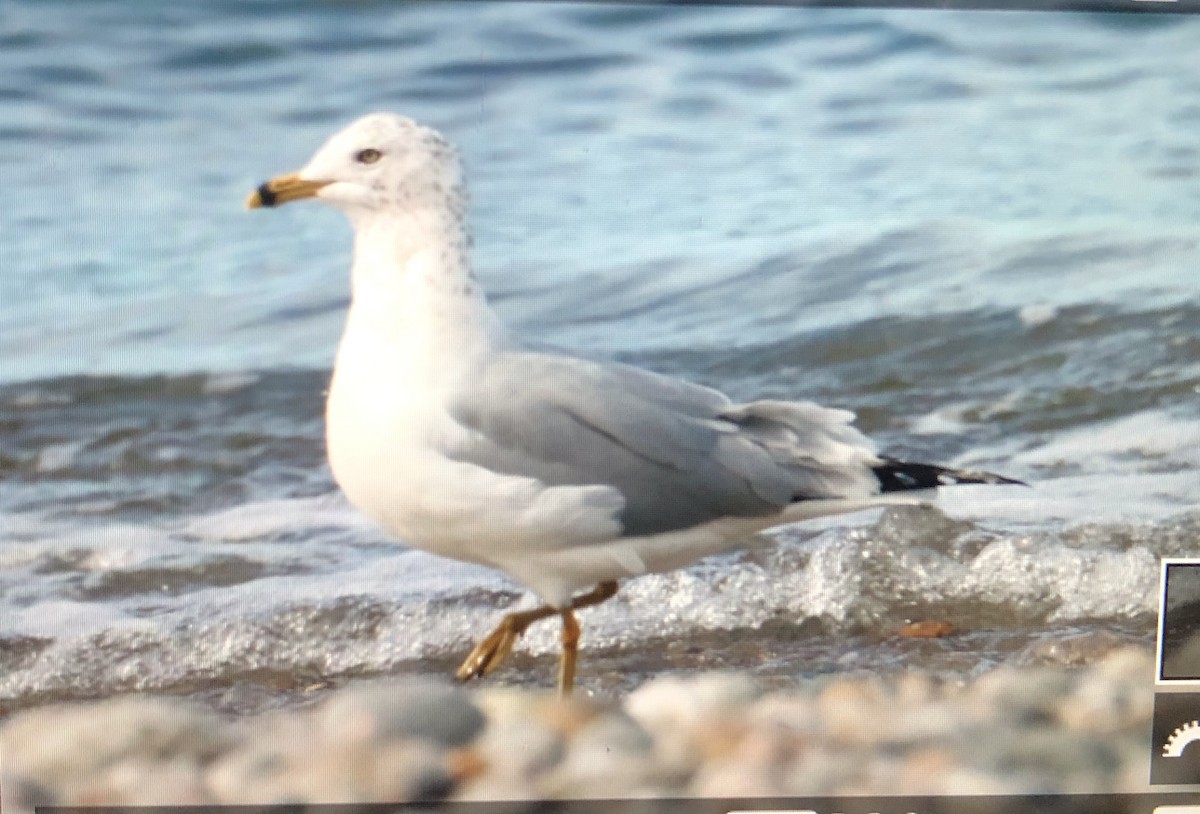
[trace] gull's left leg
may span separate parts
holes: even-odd
[[[498,627],[475,647],[456,672],[457,679],[463,681],[484,676],[495,670],[508,656],[517,640],[532,623],[556,614],[557,610],[545,605],[528,611],[511,613],[505,616]]]
[[[579,625],[572,612],[575,609],[595,605],[607,600],[617,593],[618,585],[615,580],[598,584],[592,591],[574,598],[569,608],[561,610],[548,606],[540,606],[528,611],[511,613],[504,617],[499,626],[475,647],[455,673],[460,682],[484,676],[495,670],[509,655],[516,641],[532,623],[559,613],[563,619],[563,653],[560,661],[559,684],[560,694],[569,694],[573,685],[579,638]]]
[[[558,682],[559,696],[566,697],[572,692],[575,675],[579,639],[580,635],[580,626],[572,610],[568,609],[561,612],[562,624],[562,651],[560,659]]]

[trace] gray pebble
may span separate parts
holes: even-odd
[[[1019,716],[1025,723],[1038,724],[1055,720],[1059,700],[1069,692],[1076,678],[1072,672],[1049,668],[1036,668],[1021,670],[1003,667],[986,674],[977,681],[972,691],[973,695],[982,702],[1004,709],[1009,716]]]
[[[406,678],[351,687],[335,695],[321,707],[320,724],[325,736],[337,740],[380,743],[395,739],[422,738],[444,746],[458,746],[471,742],[483,728],[485,719],[466,690],[428,679]]]
[[[578,732],[572,741],[572,750],[589,749],[611,753],[615,752],[637,758],[645,758],[652,754],[654,747],[654,739],[634,719],[620,711],[612,710],[591,721]]]

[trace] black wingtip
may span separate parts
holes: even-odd
[[[1024,482],[992,473],[952,469],[929,464],[907,462],[884,457],[882,464],[872,468],[883,492],[893,492],[935,488],[942,486],[957,484],[980,484],[1029,486]]]

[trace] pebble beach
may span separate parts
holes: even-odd
[[[866,675],[830,676],[770,690],[746,674],[726,672],[671,673],[652,679],[623,697],[590,697],[584,692],[564,701],[543,690],[477,685],[463,687],[421,676],[349,684],[306,704],[238,719],[184,699],[139,695],[22,710],[0,724],[5,812],[27,812],[40,805],[160,805],[511,801],[514,811],[526,810],[522,801],[550,798],[749,798],[827,795],[995,795],[1129,793],[1147,789],[1154,654],[1144,648],[1122,646],[1084,667],[1001,667],[968,681],[950,681],[911,671],[888,678]]]

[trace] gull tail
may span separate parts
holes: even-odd
[[[1007,484],[1027,486],[1024,482],[991,473],[953,469],[928,464],[907,462],[885,457],[880,465],[871,468],[880,484],[880,490],[885,493],[935,488],[941,486],[956,484]]]

